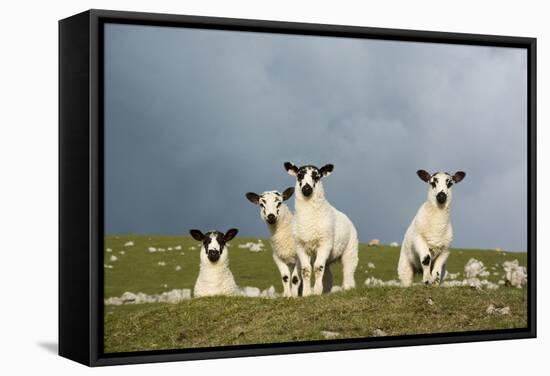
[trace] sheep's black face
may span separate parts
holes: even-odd
[[[205,235],[203,241],[203,247],[209,260],[214,263],[218,261],[224,249],[225,245],[224,234],[217,231],[209,232]]]
[[[276,224],[279,218],[281,208],[283,201],[288,200],[294,192],[294,187],[286,189],[283,193],[276,191],[269,191],[265,192],[260,195],[250,192],[246,194],[247,199],[253,203],[260,206],[261,210],[260,211],[262,219],[268,224],[272,225]]]
[[[423,170],[419,170],[417,173],[419,177],[430,185],[429,194],[428,193],[429,200],[433,200],[432,202],[436,203],[440,206],[445,206],[450,202],[452,194],[452,186],[462,180],[465,176],[464,172],[460,171],[451,176],[449,173],[443,172],[435,172],[433,175]]]
[[[323,177],[328,176],[332,172],[334,167],[332,164],[328,164],[319,169],[316,166],[310,165],[303,166],[298,168],[298,167],[289,162],[285,162],[285,168],[290,175],[296,177],[297,181],[297,185],[301,192],[304,197],[310,197],[314,191],[315,188],[321,179]]]
[[[204,234],[198,230],[191,230],[190,232],[194,239],[202,242],[202,249],[210,262],[215,263],[220,259],[226,247],[226,243],[230,240],[234,238],[238,231],[237,229],[231,229],[225,234],[221,232],[217,231],[210,231]]]

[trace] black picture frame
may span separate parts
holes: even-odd
[[[59,21],[59,355],[89,366],[264,355],[438,344],[528,338],[536,338],[536,38],[438,32],[285,22],[98,10],[90,10]],[[523,48],[527,50],[528,68],[528,116],[527,120],[528,160],[527,220],[528,230],[528,328],[515,329],[358,339],[327,340],[322,342],[302,342],[192,349],[103,354],[103,193],[103,146],[102,141],[103,99],[103,25],[107,22],[227,30],[231,30],[373,39]]]

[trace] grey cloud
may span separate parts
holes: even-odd
[[[243,197],[246,191],[282,190],[294,183],[281,167],[284,161],[319,164],[334,162],[336,171],[324,181],[330,202],[353,218],[362,241],[378,236],[383,242],[400,241],[406,228],[425,197],[427,187],[414,175],[417,169],[454,171],[465,170],[468,177],[456,187],[452,213],[456,247],[502,247],[518,250],[526,249],[526,53],[516,49],[383,41],[119,25],[106,26],[106,93],[105,97],[106,209],[106,233],[184,233],[190,228],[240,228],[243,235],[264,237],[268,234],[255,208]]]

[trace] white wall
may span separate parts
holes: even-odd
[[[538,37],[539,206],[539,270],[548,265],[549,238],[547,213],[549,184],[548,175],[541,172],[549,162],[549,132],[541,126],[547,121],[549,76],[545,69],[549,66],[550,29],[543,1],[479,1],[463,0],[451,6],[441,1],[386,1],[381,5],[358,2],[332,1],[327,3],[298,1],[163,1],[115,1],[4,2],[2,8],[0,56],[0,92],[2,96],[0,111],[0,183],[1,259],[0,270],[2,301],[0,312],[0,369],[4,375],[33,370],[75,375],[92,373],[137,375],[158,372],[165,374],[206,374],[221,372],[270,375],[341,372],[341,367],[365,374],[388,370],[392,373],[403,371],[409,374],[434,373],[449,375],[463,375],[465,371],[477,374],[509,374],[539,370],[547,364],[548,348],[548,300],[542,299],[550,285],[548,275],[539,273],[539,339],[531,340],[311,354],[280,357],[264,357],[197,362],[115,367],[91,370],[54,355],[52,350],[57,340],[57,20],[89,8],[100,8],[337,24]]]

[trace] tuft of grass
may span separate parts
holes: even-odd
[[[478,290],[467,288],[444,288],[417,286],[407,289],[384,287],[366,288],[362,286],[369,275],[384,280],[397,279],[396,267],[400,249],[386,246],[371,247],[361,244],[359,252],[359,262],[355,277],[358,289],[334,294],[295,299],[269,299],[234,297],[220,297],[193,299],[176,304],[151,304],[116,306],[105,306],[105,352],[119,352],[298,341],[323,340],[322,331],[338,332],[340,338],[361,338],[373,336],[374,330],[379,329],[389,335],[417,334],[526,327],[527,323],[526,291],[513,288],[501,288],[497,290]],[[105,237],[104,263],[113,266],[105,269],[104,297],[119,296],[126,291],[156,294],[174,289],[193,288],[199,269],[200,244],[187,236],[130,235]],[[282,291],[279,272],[272,260],[272,253],[268,239],[263,241],[266,251],[254,253],[237,245],[258,239],[237,238],[232,241],[229,252],[231,269],[239,286],[254,286],[263,290],[273,285],[278,292]],[[503,261],[518,259],[521,265],[526,265],[526,253],[505,253],[486,250],[452,249],[447,270],[452,273],[460,272],[459,280],[464,278],[464,266],[471,257],[481,260],[491,274],[486,278],[494,283],[503,277]],[[489,304],[511,307],[511,315],[489,315],[485,312]],[[335,285],[340,285],[342,280],[341,265],[337,263],[331,266]],[[149,253],[148,247],[165,248],[164,252]],[[118,256],[116,261],[109,261],[111,255]],[[133,241],[133,246],[123,246],[129,241]],[[368,263],[373,263],[375,268],[368,268]]]

